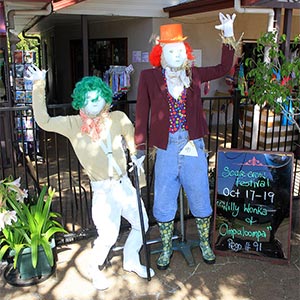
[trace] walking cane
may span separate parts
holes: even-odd
[[[143,244],[145,251],[145,255],[147,274],[147,278],[149,282],[151,280],[150,271],[150,264],[148,247],[146,238],[146,234],[145,230],[143,213],[142,208],[142,202],[140,193],[140,189],[139,182],[137,166],[132,162],[133,167],[133,171],[134,183],[136,191],[138,206],[140,220],[141,226],[141,230],[143,242]]]

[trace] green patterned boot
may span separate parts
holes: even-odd
[[[205,263],[210,264],[214,264],[215,262],[215,255],[212,250],[210,246],[209,236],[210,232],[210,222],[211,216],[204,218],[196,218],[196,223],[200,238],[200,243],[199,245],[202,252],[202,256]]]
[[[169,221],[171,222],[158,222],[159,229],[162,242],[162,252],[156,262],[158,270],[166,270],[168,267],[170,263],[170,259],[172,255],[173,252],[172,247],[172,241],[174,226],[174,221]]]

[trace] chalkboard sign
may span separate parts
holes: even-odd
[[[289,153],[235,150],[225,150],[219,149],[217,156],[215,201],[214,206],[214,249],[217,255],[239,255],[262,259],[269,259],[279,263],[289,263],[290,257],[291,213],[292,202],[293,154]]]

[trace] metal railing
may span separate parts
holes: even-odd
[[[65,137],[55,133],[45,132],[36,125],[31,106],[20,106],[18,107],[0,107],[0,179],[11,175],[15,178],[21,177],[22,185],[29,190],[29,194],[34,194],[44,185],[50,186],[56,190],[56,196],[53,202],[53,210],[62,214],[62,223],[70,234],[64,237],[65,243],[94,233],[94,227],[91,216],[91,192],[89,179],[79,163],[71,145]],[[209,135],[204,139],[208,153],[210,188],[214,192],[214,173],[218,148],[232,148],[279,151],[294,151],[298,142],[298,133],[295,126],[284,122],[283,116],[278,116],[267,110],[261,110],[258,115],[254,117],[254,105],[249,103],[249,99],[241,97],[239,91],[235,91],[232,96],[210,97],[202,98],[204,110],[209,128]],[[151,220],[153,197],[152,187],[153,181],[153,160],[148,156],[146,162],[146,176],[148,185],[142,191],[146,208]],[[70,104],[48,105],[48,111],[51,116],[74,114]],[[120,108],[130,115],[134,115],[135,101],[120,101],[113,104],[113,110]],[[294,186],[298,195],[297,164],[296,159]]]

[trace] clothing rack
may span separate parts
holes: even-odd
[[[113,95],[114,99],[118,99],[128,92],[131,86],[130,78],[130,74],[134,71],[132,65],[126,66],[115,65],[111,65],[108,70],[105,71],[103,75],[103,81],[107,83],[113,91]]]

